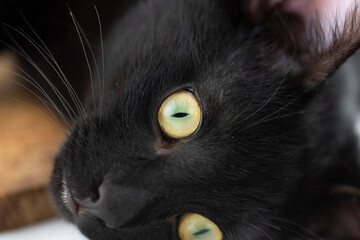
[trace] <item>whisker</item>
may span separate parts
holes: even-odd
[[[61,132],[64,133],[64,136],[69,136],[67,131],[66,130],[56,119],[53,114],[53,112],[50,112],[51,116],[39,108],[33,105],[19,99],[9,96],[5,96],[5,98],[18,102],[36,110],[39,112],[43,115],[47,117],[52,123],[54,123]],[[61,144],[59,143],[58,143],[59,145]]]
[[[21,14],[23,18],[27,25],[30,29],[35,35],[40,42],[47,51],[45,51],[51,59],[56,66],[60,72],[62,76],[62,80],[65,81],[64,83],[68,90],[70,94],[74,95],[74,96],[76,100],[77,101],[73,100],[75,104],[77,104],[82,111],[82,113],[80,110],[80,115],[81,113],[84,120],[86,117],[85,113],[85,109],[76,92],[70,83],[68,79],[59,65],[56,59],[50,50],[42,39],[37,33],[25,17],[21,11]]]
[[[88,54],[83,40],[81,31],[80,31],[78,23],[70,7],[68,5],[69,12],[71,17],[79,39],[81,44],[85,59],[87,63],[90,79],[91,85],[92,95],[94,103],[94,108],[96,109],[95,95],[94,88],[94,81],[91,66]]]
[[[267,232],[259,227],[258,227],[254,225],[251,227],[254,228],[256,230],[261,232],[267,237],[271,240],[274,240],[274,238],[270,236]]]
[[[45,91],[30,75],[24,70],[22,68],[2,57],[0,57],[0,60],[5,62],[8,64],[9,64],[18,69],[18,70],[26,75],[26,77],[18,73],[6,68],[0,68],[1,71],[7,72],[12,74],[17,77],[19,77],[27,82],[34,87],[45,97],[50,101],[51,101],[51,99],[47,93]],[[55,105],[54,103],[53,106]]]
[[[16,29],[13,27],[6,24],[3,24],[6,26],[10,28],[22,36],[34,46],[34,47],[41,55],[47,62],[52,68],[56,73],[58,76],[62,81],[67,88],[71,96],[71,91],[70,91],[68,86],[65,81],[62,77],[58,71],[55,67],[45,55],[48,53],[38,44],[30,37],[25,33]],[[69,108],[75,116],[77,115],[70,105],[59,91],[57,90],[58,91],[54,91],[57,95],[61,95],[61,101],[64,101]],[[53,89],[53,87],[57,88],[50,82],[52,81],[48,80],[44,77],[44,78]],[[79,107],[75,104],[77,108]],[[74,98],[73,101],[75,102]],[[78,111],[80,112],[79,108]]]
[[[317,235],[317,234],[305,227],[297,223],[296,222],[281,218],[275,217],[271,217],[274,219],[278,221],[281,221],[292,225],[300,229],[308,234],[313,236],[314,237],[318,239],[321,239],[321,237]]]
[[[55,116],[55,115],[49,107],[43,102],[43,103],[50,112],[50,113],[52,117],[51,117],[42,110],[40,108],[36,107],[33,105],[19,99],[13,97],[7,96],[5,96],[5,97],[14,101],[16,101],[28,106],[38,111],[48,118],[48,119],[56,125],[59,130],[63,132],[65,136],[68,136],[68,134],[65,128],[63,127]]]
[[[300,98],[303,94],[301,94],[282,107],[264,117],[260,119],[254,123],[246,127],[239,131],[239,133],[240,133],[250,128],[260,124],[265,122],[263,121],[265,120],[276,114],[280,112],[291,105],[292,104]],[[299,112],[295,114],[301,114],[304,112],[302,111]],[[274,120],[273,118],[272,120]]]
[[[297,236],[301,237],[303,239],[308,240],[312,240],[314,239],[312,237],[316,236],[318,240],[322,239],[313,234],[303,233],[294,229],[293,229],[290,227],[282,225],[278,225],[278,226],[265,222],[261,222],[260,224],[264,225],[279,231],[283,231],[285,230],[296,235]],[[300,229],[301,231],[303,230],[301,229]],[[311,237],[309,236],[310,234],[311,236]]]
[[[8,69],[4,68],[0,68],[1,71],[4,71],[13,74],[13,75],[22,79],[29,83],[32,86],[44,96],[49,103],[56,111],[63,121],[67,126],[70,129],[71,125],[68,121],[65,116],[56,105],[50,97],[38,83],[29,75],[22,69],[14,64],[0,57],[1,60],[6,62],[12,65],[24,73],[27,77],[24,76],[18,73]],[[45,106],[49,106],[44,102],[45,100],[41,97],[39,96],[34,92],[25,86],[12,79],[9,79],[9,80],[22,87],[38,98],[41,102],[42,101]]]
[[[259,223],[266,226],[270,227],[276,230],[281,232],[282,231],[283,231],[282,227],[278,226],[268,223],[262,222],[260,221]]]
[[[75,20],[78,27],[87,45],[94,63],[96,72],[97,74],[100,91],[99,92],[99,106],[101,112],[102,103],[101,102],[103,98],[101,88],[101,81],[100,72],[96,58],[93,50],[89,40],[88,39],[83,29],[75,17],[74,16],[74,20]]]
[[[40,74],[46,81],[49,85],[58,98],[62,104],[65,110],[72,120],[74,119],[73,115],[70,113],[71,111],[75,114],[74,110],[71,108],[63,96],[59,91],[51,82],[48,78],[33,60],[27,55],[26,51],[23,50],[21,46],[12,36],[8,31],[8,33],[10,38],[14,41],[17,46],[22,52],[20,52],[16,49],[5,42],[1,40],[0,41],[0,42],[19,55],[32,65]],[[59,114],[63,115],[58,107],[56,107],[57,110]]]
[[[13,63],[1,57],[0,56],[0,60],[5,62],[11,65],[19,70],[27,76],[24,76],[18,73],[8,69],[0,68],[1,71],[4,71],[12,74],[15,76],[20,78],[24,80],[32,86],[43,95],[50,104],[53,107],[69,128],[70,128],[70,122],[63,120],[66,119],[65,116],[56,105],[51,98],[41,86],[24,70],[20,67]],[[12,81],[16,84],[22,87],[34,95],[39,99],[43,100],[42,98],[28,88],[24,86],[16,81],[10,79],[10,81]]]
[[[257,126],[261,124],[266,123],[271,121],[285,118],[293,116],[298,115],[304,114],[304,111],[299,111],[301,112],[289,113],[291,114],[286,114],[271,118],[263,119],[262,121],[258,121],[251,125],[250,125],[247,127],[239,131],[239,133],[243,132],[243,131],[247,130],[252,127]]]
[[[27,34],[24,30],[20,29],[23,34],[24,34],[36,44],[50,59],[55,65],[57,69],[57,70],[50,64],[61,80],[67,89],[78,111],[81,115],[84,120],[85,118],[85,112],[84,107],[81,102],[76,92],[72,86],[68,79],[62,70],[57,61],[50,50],[42,39],[37,33],[27,20],[21,11],[21,14],[25,22],[30,29],[40,42],[42,46],[39,44]]]
[[[251,117],[252,117],[259,112],[271,102],[271,101],[276,95],[282,86],[286,78],[285,76],[281,81],[279,85],[275,90],[274,92],[262,106],[257,109],[257,110],[250,114],[246,117],[240,121],[240,123],[246,120]]]
[[[55,120],[56,119],[57,119],[52,111],[48,105],[43,98],[37,95],[37,94],[27,87],[16,81],[10,79],[10,81],[11,81],[27,90],[29,92],[42,102],[47,109],[51,112]],[[50,106],[53,106],[55,109],[62,120],[69,129],[71,128],[71,125],[65,116],[63,115],[62,114],[60,110],[56,108],[56,106],[54,107],[54,105],[51,99],[50,100]],[[21,77],[20,74],[19,77]]]
[[[105,57],[104,48],[103,33],[102,24],[101,20],[100,15],[96,6],[94,4],[94,8],[97,16],[99,27],[100,41],[101,49],[101,53],[102,71],[102,88],[99,90],[102,91],[102,95],[104,98],[105,94]]]
[[[298,111],[300,112],[296,112],[288,114],[281,115],[273,118],[269,118],[264,120],[264,121],[257,122],[250,126],[248,128],[253,127],[259,125],[263,123],[269,122],[275,120],[284,118],[293,116],[298,115],[300,115],[306,113],[306,111]],[[312,111],[312,113],[318,113],[316,112],[320,113],[323,112],[323,109],[319,109],[318,111]],[[243,129],[239,132],[245,131],[247,128],[244,129]]]
[[[37,33],[21,12],[23,18],[27,25],[40,42],[42,46],[38,43],[32,38],[23,30],[17,31],[20,35],[21,34],[37,49],[54,70],[63,83],[67,89],[80,115],[85,122],[86,116],[85,109],[77,94],[72,86],[55,58],[50,50],[42,39]],[[52,103],[52,105],[56,107],[58,113],[64,120],[64,116],[51,99],[47,97]],[[64,104],[64,97],[60,101],[63,105],[66,111],[68,112],[69,116],[71,116],[68,111],[66,106]],[[20,68],[21,71],[25,72],[25,74],[31,78],[28,74]],[[44,95],[46,95],[45,91],[40,91]],[[72,127],[67,123],[69,129]],[[20,56],[23,55],[17,51]],[[69,107],[71,106],[65,101]],[[52,60],[53,64],[49,61]],[[84,138],[83,136],[80,137]],[[18,29],[13,29],[16,30]]]

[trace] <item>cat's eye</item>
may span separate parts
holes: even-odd
[[[189,136],[193,134],[198,128],[200,124],[201,118],[201,110],[199,102],[197,98],[193,92],[185,90],[183,90],[173,94],[166,98],[164,102],[162,103],[158,113],[158,120],[160,127],[162,131],[165,136],[171,139],[181,139]]]
[[[223,238],[222,233],[215,223],[208,219],[198,214],[189,213],[183,215],[180,219],[178,229],[179,236],[181,240],[222,240]]]

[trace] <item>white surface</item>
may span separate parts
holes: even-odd
[[[0,233],[0,240],[51,240],[87,240],[87,238],[83,237],[77,229],[73,226],[67,223],[62,220],[55,219],[55,220],[48,221],[43,223],[24,228],[13,231],[2,233]]]

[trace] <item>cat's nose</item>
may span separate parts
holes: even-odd
[[[79,214],[89,215],[101,219],[107,227],[115,229],[120,227],[137,217],[145,207],[149,205],[154,198],[154,195],[145,190],[135,188],[125,187],[105,181],[99,186],[99,196],[96,200],[89,198],[82,201],[78,201],[80,206],[79,209]]]

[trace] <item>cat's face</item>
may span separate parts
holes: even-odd
[[[284,55],[278,54],[280,41],[270,41],[272,34],[267,27],[250,27],[242,17],[233,19],[227,8],[212,1],[155,1],[149,5],[136,8],[120,23],[115,25],[113,33],[106,41],[105,89],[102,93],[101,85],[94,89],[100,94],[94,98],[85,119],[79,118],[56,160],[51,186],[55,201],[62,214],[77,225],[84,234],[91,239],[178,239],[180,224],[188,224],[180,233],[191,237],[185,239],[222,239],[217,235],[211,235],[219,228],[224,239],[253,239],[267,236],[261,229],[270,229],[272,220],[286,210],[287,201],[291,199],[306,166],[305,162],[299,159],[304,132],[302,115],[310,98],[300,86],[299,75],[294,74],[293,67],[283,65]],[[206,225],[193,228],[186,222],[187,217],[196,222],[205,221]],[[173,129],[168,124],[180,129],[180,133]],[[168,106],[171,113],[163,113]]]

